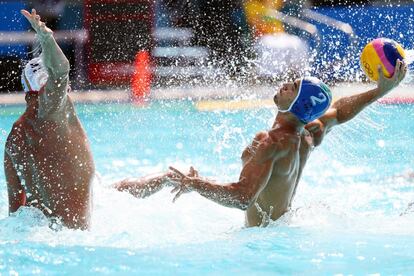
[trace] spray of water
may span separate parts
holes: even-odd
[[[406,63],[410,65],[414,62],[414,50],[405,50],[406,56]]]
[[[407,64],[409,69],[404,80],[403,79],[403,84],[412,84],[414,81],[414,70],[413,72],[414,66],[413,67],[414,57],[414,50],[405,50],[406,56],[405,61]]]

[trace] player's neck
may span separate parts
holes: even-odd
[[[25,113],[30,116],[34,116],[37,114],[38,106],[38,94],[32,93],[28,94],[27,93],[25,97],[26,103],[26,109]]]
[[[273,125],[273,128],[284,129],[287,131],[300,133],[303,131],[305,124],[296,118],[292,113],[288,112],[278,112],[275,121]]]

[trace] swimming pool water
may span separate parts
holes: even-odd
[[[222,207],[193,193],[185,194],[174,205],[168,188],[151,197],[139,200],[126,193],[117,192],[108,186],[116,180],[166,170],[170,164],[186,170],[192,164],[205,176],[224,182],[237,179],[241,168],[240,154],[256,132],[270,127],[274,117],[274,111],[270,109],[204,112],[197,111],[191,101],[156,101],[143,108],[128,104],[77,105],[77,111],[90,139],[98,175],[94,185],[94,207],[91,231],[64,230],[56,232],[49,229],[47,220],[36,210],[24,207],[12,217],[8,217],[4,172],[0,169],[0,274],[85,274],[95,273],[110,274],[256,274],[410,274],[414,269],[414,212],[400,215],[414,199],[414,178],[408,176],[414,169],[414,106],[374,104],[352,121],[333,130],[321,146],[317,148],[309,160],[292,206],[293,210],[267,228],[244,228],[244,214],[239,210]],[[24,109],[20,106],[8,107],[0,109],[0,143],[3,145],[14,121]]]

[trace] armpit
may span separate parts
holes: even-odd
[[[321,135],[322,137],[321,133],[313,133],[305,129],[304,132],[304,133],[301,138],[301,143],[302,147],[305,146],[306,148],[310,148],[312,150],[315,146],[320,144],[321,139],[322,140]],[[319,141],[319,144],[317,144],[315,143]]]

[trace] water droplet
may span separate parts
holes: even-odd
[[[176,148],[180,150],[183,149],[183,144],[180,142],[176,144]]]

